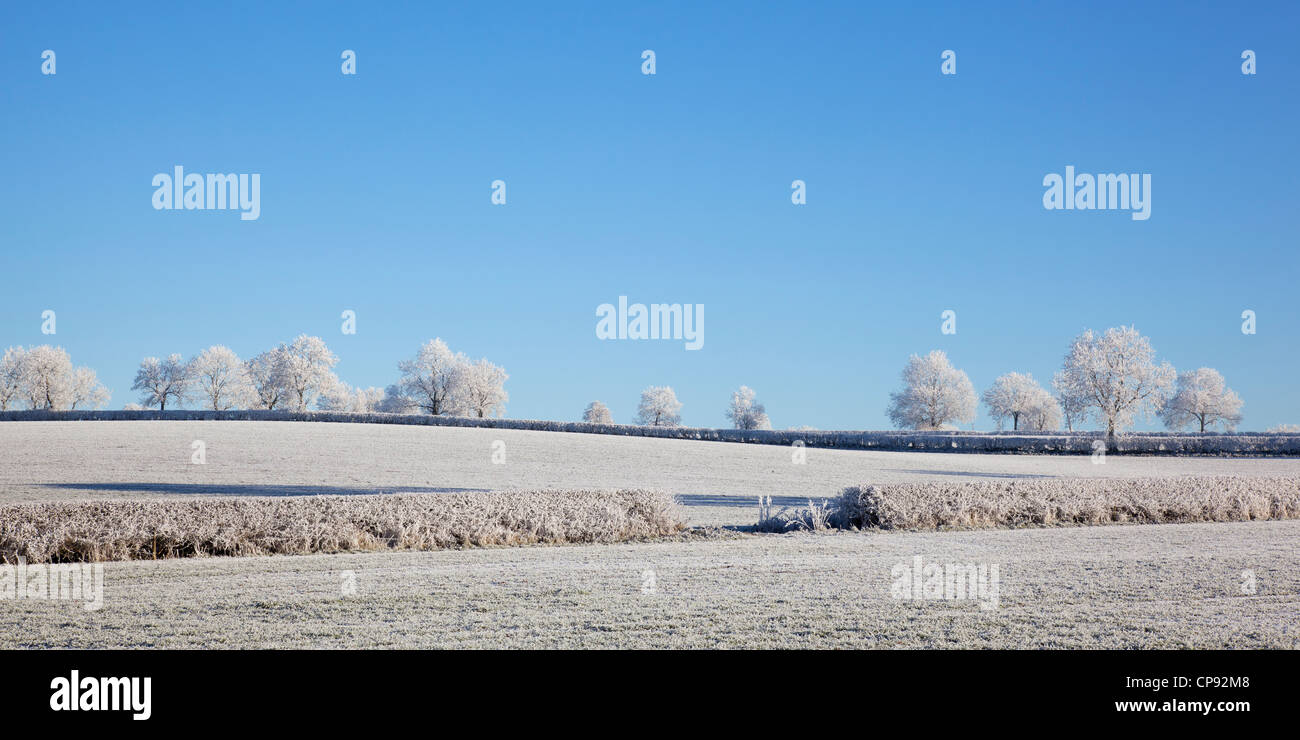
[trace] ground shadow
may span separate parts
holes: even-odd
[[[1016,479],[1039,479],[1056,478],[1060,476],[1041,474],[1015,473],[997,473],[960,471],[910,469],[887,469],[883,472],[901,473],[923,475],[939,475],[965,477]]]
[[[45,488],[87,491],[135,493],[143,492],[165,494],[251,496],[358,495],[404,493],[442,493],[487,492],[492,489],[471,488],[404,486],[344,486],[310,485],[144,483],[57,483],[41,484]]]
[[[752,497],[702,494],[680,494],[675,497],[685,506],[714,506],[751,507],[758,509],[757,495]],[[788,507],[807,506],[809,498],[820,504],[821,500],[835,498],[832,496],[772,496],[771,503],[775,508]]]

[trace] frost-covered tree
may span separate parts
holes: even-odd
[[[762,430],[771,429],[771,424],[765,411],[764,405],[755,401],[755,392],[749,387],[743,385],[733,393],[725,415],[731,420],[735,429],[748,430]]]
[[[465,415],[479,418],[498,417],[504,414],[508,394],[504,388],[504,384],[508,377],[504,369],[483,358],[476,363],[463,365],[453,383],[454,406]]]
[[[331,384],[321,392],[317,405],[319,410],[353,413],[369,413],[379,411],[384,397],[384,390],[376,387],[364,388],[354,388],[340,380]]]
[[[7,348],[0,360],[0,411],[10,410],[11,405],[15,407],[24,399],[24,379],[26,350],[20,346]]]
[[[676,427],[680,425],[680,411],[682,404],[678,401],[672,388],[665,386],[661,387],[651,386],[644,390],[638,407],[637,420],[640,425]]]
[[[453,353],[439,337],[424,344],[413,359],[400,362],[399,367],[401,374],[399,385],[402,395],[409,398],[419,408],[432,415],[449,415],[457,413],[457,385],[462,379],[462,370],[469,365],[468,359],[462,353]]]
[[[1087,330],[1073,341],[1060,375],[1061,387],[1067,397],[1081,400],[1106,430],[1108,439],[1113,443],[1114,437],[1132,424],[1137,416],[1147,417],[1160,412],[1172,390],[1176,373],[1168,363],[1156,364],[1154,351],[1148,339],[1131,326],[1108,329],[1103,335]]]
[[[921,430],[938,430],[951,423],[968,423],[974,420],[977,403],[977,397],[968,376],[952,366],[944,352],[936,350],[924,356],[912,355],[902,373],[904,387],[902,391],[891,394],[891,401],[887,410],[891,420],[897,427]]]
[[[257,395],[245,363],[228,347],[218,345],[206,349],[191,361],[194,397],[201,399],[205,407],[214,410],[226,410],[238,408],[247,408],[256,404]]]
[[[102,408],[108,404],[111,397],[107,388],[100,383],[94,370],[87,367],[78,367],[73,370],[70,386],[70,409],[76,410],[79,405],[84,409],[97,409]]]
[[[61,348],[48,345],[41,345],[27,350],[22,362],[22,392],[31,409],[60,410],[69,408],[71,404],[72,390],[72,381],[74,370],[68,353]]]
[[[613,424],[614,422],[611,412],[601,401],[597,400],[590,403],[585,409],[582,417],[584,422],[600,424]]]
[[[1020,417],[1019,428],[1025,431],[1055,431],[1060,429],[1062,422],[1062,409],[1054,396],[1040,386],[1032,395],[1029,402]]]
[[[147,357],[141,363],[131,389],[142,391],[140,403],[149,409],[157,405],[161,410],[165,410],[169,400],[179,407],[189,397],[192,379],[190,367],[179,354],[171,354],[164,360],[154,357]]]
[[[1291,434],[1300,433],[1300,424],[1279,424],[1267,429],[1265,433],[1287,433]]]
[[[315,405],[322,390],[338,381],[331,370],[338,360],[321,338],[302,334],[284,348],[284,379],[288,394],[288,402],[299,412],[307,410]]]
[[[421,411],[412,398],[405,394],[399,384],[391,384],[383,390],[382,397],[378,403],[376,410],[383,413],[404,414],[415,414]]]
[[[1058,371],[1054,376],[1052,384],[1055,398],[1067,429],[1073,431],[1075,425],[1083,422],[1087,419],[1089,406],[1088,398],[1076,389],[1071,388],[1067,382],[1063,371]]]
[[[245,363],[245,370],[254,394],[252,401],[253,408],[271,410],[283,405],[289,393],[287,374],[288,360],[287,347],[283,345],[276,348],[259,354]]]
[[[350,385],[339,380],[330,384],[321,390],[317,402],[317,409],[325,411],[354,412],[355,399],[354,390]]]
[[[1012,372],[1001,376],[983,393],[983,401],[990,415],[997,423],[999,432],[1003,429],[1005,420],[1011,418],[1014,430],[1020,430],[1021,417],[1032,409],[1043,406],[1042,396],[1046,393],[1034,380],[1031,374]]]
[[[355,405],[358,412],[365,413],[371,413],[379,411],[385,397],[385,389],[372,386],[364,389],[360,388],[355,389],[354,395],[356,400]]]
[[[1208,426],[1221,425],[1225,431],[1233,431],[1243,418],[1240,412],[1243,403],[1236,393],[1227,387],[1223,376],[1216,370],[1204,367],[1178,374],[1175,393],[1165,404],[1161,412],[1161,417],[1167,428],[1176,431],[1198,424],[1200,432],[1205,432]]]

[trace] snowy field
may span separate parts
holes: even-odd
[[[1300,521],[962,532],[756,535],[742,532],[689,535],[671,541],[623,545],[110,563],[105,566],[105,609],[93,612],[69,602],[0,600],[0,647],[557,647],[1300,647]],[[1037,476],[1300,475],[1298,459],[1109,457],[1098,466],[1089,457],[807,450],[807,464],[792,464],[790,450],[774,446],[492,429],[269,422],[0,422],[0,502],[132,497],[266,495],[611,487],[659,488],[680,495],[691,524],[742,527],[755,523],[758,494],[790,505],[833,496],[846,485],[880,481]],[[927,563],[993,563],[1000,567],[999,606],[983,610],[976,601],[897,600],[891,596],[892,569],[919,556]],[[192,464],[195,440],[202,440],[206,465]]]
[[[1045,456],[806,449],[806,464],[793,464],[791,449],[779,446],[514,430],[333,423],[132,421],[128,422],[0,422],[0,503],[147,496],[348,494],[353,493],[467,491],[518,488],[657,488],[680,496],[692,525],[751,525],[757,520],[757,496],[770,494],[775,505],[805,505],[808,499],[834,498],[847,485],[877,482],[997,478],[1206,475],[1234,473],[1264,475],[1300,474],[1300,458],[1130,457],[1111,455],[1099,466],[1087,455]],[[195,441],[202,441],[206,465],[192,464]]]

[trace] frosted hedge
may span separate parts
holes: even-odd
[[[779,445],[789,446],[799,442],[811,448],[858,449],[947,452],[1092,454],[1095,442],[1106,439],[1104,433],[1096,432],[841,431],[795,431],[718,429],[683,427],[659,427],[579,422],[477,418],[398,414],[313,411],[301,412],[250,410],[215,411],[207,410],[112,410],[58,411],[30,410],[0,412],[0,421],[124,421],[147,420],[195,421],[221,420],[302,421],[345,423],[369,423],[549,431]],[[1123,453],[1165,455],[1300,455],[1300,433],[1198,433],[1134,432],[1119,437],[1109,454]]]
[[[613,543],[672,535],[686,528],[681,511],[671,494],[645,490],[564,490],[436,494],[376,494],[345,496],[243,497],[141,501],[117,500],[0,505],[0,562],[69,562],[215,556],[252,556],[350,552],[396,549],[432,550],[452,548],[557,544]]]
[[[829,529],[930,530],[1258,521],[1300,519],[1300,477],[1188,476],[1184,477],[950,481],[872,484],[847,487],[836,500],[772,512],[761,507],[757,532],[817,531]]]
[[[916,530],[1093,525],[1124,523],[1140,524],[1282,520],[1300,518],[1300,477],[1190,476],[1171,478],[1115,478],[937,482],[864,485],[846,488],[836,505],[836,523],[847,527]]]

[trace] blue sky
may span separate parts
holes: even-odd
[[[618,421],[631,422],[640,389],[654,383],[676,388],[687,425],[722,426],[728,394],[742,383],[755,388],[777,427],[888,428],[885,407],[908,355],[942,348],[982,392],[1002,372],[1027,371],[1046,384],[1079,331],[1134,323],[1175,368],[1217,367],[1244,400],[1244,430],[1300,421],[1296,232],[1299,6],[1293,3],[903,4],[832,3],[469,3],[133,4],[130,13],[93,3],[25,3],[7,8],[1,30],[0,345],[56,343],[97,371],[121,408],[140,358],[227,344],[245,358],[304,332],[322,336],[339,356],[338,375],[359,387],[393,383],[398,362],[432,336],[507,368],[510,418],[576,419],[591,399],[606,401]],[[1042,178],[1071,164],[1079,171],[1151,173],[1152,218],[1134,222],[1125,211],[1045,211]],[[261,173],[261,218],[249,222],[230,211],[154,211],[152,177],[178,164],[190,172]],[[705,348],[687,352],[679,341],[598,341],[595,308],[623,295],[632,301],[705,304]],[[357,76],[340,74],[342,49],[357,51]],[[57,336],[41,335],[42,310],[57,310]],[[1258,75],[1241,75],[1241,50],[1256,51]],[[807,205],[790,204],[791,180],[807,182]],[[957,52],[957,75],[940,75],[942,50]],[[42,50],[57,52],[57,75],[40,74]],[[942,310],[957,311],[957,334],[940,334]],[[357,334],[340,333],[342,310],[357,311]],[[641,50],[656,51],[656,75],[641,75]],[[507,205],[490,204],[494,179],[507,182]],[[1242,310],[1257,311],[1258,333],[1241,333]],[[992,427],[982,408],[974,428]]]

